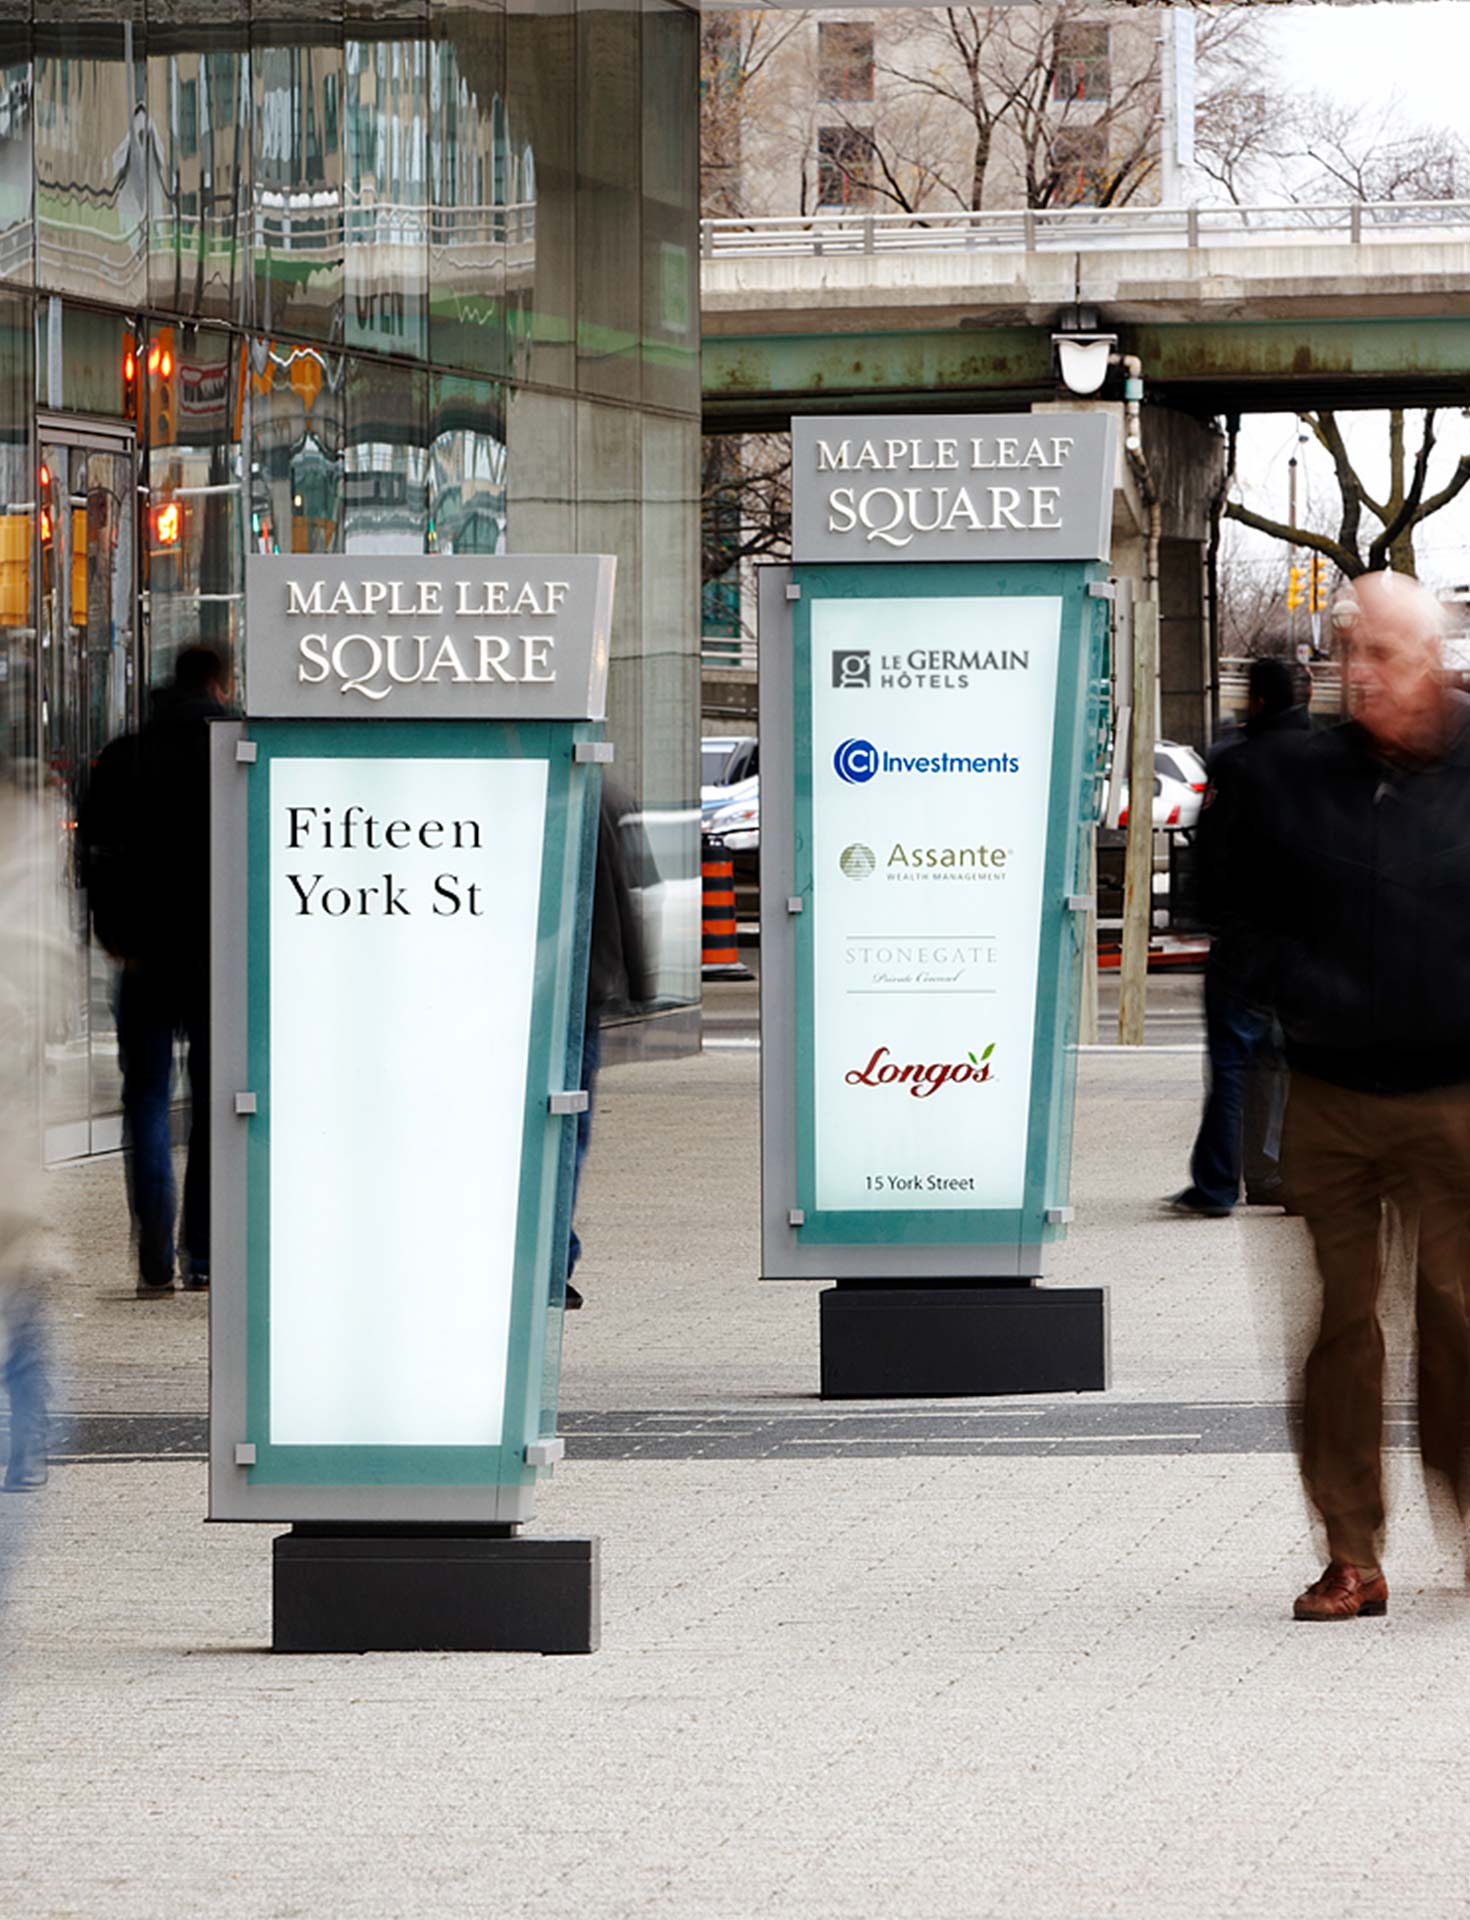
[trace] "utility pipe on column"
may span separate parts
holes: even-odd
[[[1125,451],[1147,515],[1144,591],[1134,608],[1132,651],[1132,719],[1122,947],[1120,969],[1119,1042],[1124,1045],[1143,1045],[1144,1037],[1148,949],[1152,919],[1153,865],[1152,799],[1153,795],[1159,640],[1158,582],[1161,511],[1157,490],[1144,452],[1141,426],[1142,368],[1138,356],[1122,356],[1125,379]]]

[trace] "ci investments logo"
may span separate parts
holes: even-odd
[[[834,754],[834,768],[839,777],[848,784],[864,784],[872,779],[878,770],[879,756],[876,748],[866,740],[850,738],[839,745]]]
[[[1020,758],[1010,753],[974,756],[943,752],[933,755],[909,755],[881,752],[868,740],[850,737],[838,746],[833,757],[834,770],[843,783],[857,785],[866,784],[880,772],[894,775],[1015,774],[1020,772]]]

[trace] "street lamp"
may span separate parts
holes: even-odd
[[[1070,392],[1083,397],[1097,393],[1104,383],[1117,343],[1117,334],[1111,333],[1056,332],[1052,338],[1062,380]]]

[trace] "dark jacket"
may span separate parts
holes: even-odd
[[[1260,995],[1262,964],[1259,940],[1253,930],[1255,884],[1253,866],[1257,851],[1252,843],[1250,794],[1263,778],[1270,778],[1269,767],[1276,756],[1299,750],[1311,727],[1307,708],[1301,705],[1251,722],[1217,742],[1207,760],[1208,784],[1195,836],[1195,863],[1197,899],[1201,917],[1214,934],[1209,961],[1211,971],[1248,999]]]
[[[1470,1081],[1470,703],[1456,695],[1454,734],[1443,756],[1428,765],[1395,765],[1379,755],[1366,731],[1353,722],[1308,737],[1299,752],[1275,758],[1250,796],[1256,823],[1251,838],[1260,923],[1272,945],[1272,1000],[1286,1035],[1288,1060],[1296,1069],[1345,1087],[1385,1093],[1409,1092]]]
[[[613,1004],[641,1005],[652,997],[652,983],[648,977],[644,942],[634,889],[645,884],[646,849],[640,827],[630,817],[630,804],[618,790],[604,779],[599,816],[587,1000],[589,1018],[595,1018]]]
[[[165,689],[154,696],[152,718],[139,734],[120,737],[99,755],[78,819],[83,869],[97,939],[114,957],[145,964],[202,984],[208,968],[209,875],[208,722],[229,710],[208,696]]]

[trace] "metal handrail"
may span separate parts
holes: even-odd
[[[703,258],[855,253],[951,251],[993,247],[1033,251],[1076,244],[1122,243],[1140,237],[1153,243],[1176,234],[1188,248],[1227,238],[1257,242],[1278,237],[1324,239],[1352,244],[1457,228],[1470,234],[1470,199],[1240,206],[1067,208],[906,212],[838,211],[799,215],[705,218],[700,222]]]

